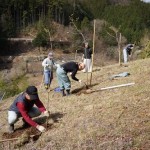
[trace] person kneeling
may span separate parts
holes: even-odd
[[[23,122],[24,122],[23,126],[31,125],[32,126],[36,128],[41,132],[44,132],[46,130],[45,127],[38,124],[34,121],[31,118],[39,116],[42,112],[43,114],[43,115],[48,117],[49,116],[49,112],[46,109],[43,104],[40,100],[38,95],[38,91],[36,87],[34,86],[28,86],[25,92],[20,93],[19,95],[14,101],[10,107],[8,111],[8,119],[9,129],[9,133],[13,133],[14,131],[14,124],[18,121],[19,117],[23,117]],[[34,105],[34,104],[38,107],[33,107]]]

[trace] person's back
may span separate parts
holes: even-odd
[[[68,73],[69,72],[73,72],[74,70],[78,70],[78,63],[71,61],[72,62],[68,62],[61,65],[61,67],[65,68],[63,69]]]
[[[76,79],[76,74],[78,70],[83,70],[85,67],[84,63],[70,62],[66,62],[68,63],[63,64],[59,67],[57,68],[56,73],[57,78],[60,89],[62,93],[62,96],[69,95],[70,95],[71,82],[70,81],[69,77],[67,75],[68,72],[72,73],[71,74],[72,79],[76,81],[81,82],[81,79],[80,81],[77,77]],[[65,91],[66,89],[66,95],[65,93],[64,89]]]

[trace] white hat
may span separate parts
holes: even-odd
[[[53,53],[51,51],[48,55],[49,58],[53,58]]]

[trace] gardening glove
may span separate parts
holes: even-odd
[[[81,80],[78,81],[81,85],[82,81]]]
[[[45,132],[46,131],[45,127],[41,126],[42,125],[37,125],[36,128],[41,132]]]
[[[49,110],[48,112],[47,110],[43,112],[43,115],[47,117],[49,117]]]
[[[48,67],[49,65],[50,64],[45,64],[45,67]]]
[[[56,64],[56,67],[60,67],[60,64]]]

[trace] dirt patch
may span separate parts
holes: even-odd
[[[89,85],[85,84],[85,85],[79,88],[77,88],[72,91],[72,94],[80,95],[83,94],[89,94],[94,92],[96,91],[92,90],[92,87],[98,85],[97,83],[95,84]]]
[[[73,89],[72,94],[74,94],[78,96],[82,94],[88,94],[86,91],[88,90],[85,88],[78,88],[74,90]]]
[[[26,131],[28,133],[31,138],[33,135],[39,135],[40,133],[36,128],[32,127],[27,127],[29,128],[18,128],[15,132],[10,134],[5,132],[5,134],[4,132],[2,136],[3,138],[4,139],[8,139],[21,137],[23,133],[24,134]],[[53,125],[54,124],[46,124],[48,125],[44,124],[43,126],[48,130],[52,129]]]

